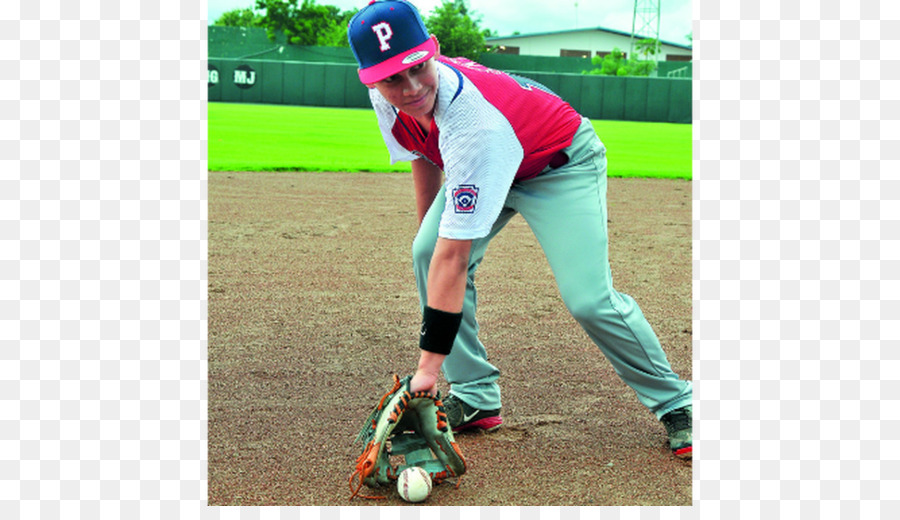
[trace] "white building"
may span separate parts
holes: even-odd
[[[490,46],[498,46],[497,53],[539,56],[568,57],[591,57],[595,55],[604,56],[617,47],[629,58],[631,46],[631,36],[629,32],[618,31],[601,27],[539,33],[523,34],[512,36],[486,38],[486,43]],[[660,40],[661,48],[656,58],[659,61],[692,61],[692,47]]]

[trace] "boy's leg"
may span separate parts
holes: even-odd
[[[563,300],[574,317],[608,358],[619,375],[637,394],[640,401],[659,417],[672,410],[691,404],[692,384],[681,379],[673,371],[655,333],[632,298],[614,290],[608,256],[606,189],[607,183],[605,149],[590,126],[590,121],[585,121],[570,148],[570,162],[565,166],[519,184],[508,199],[508,204],[522,214],[540,242],[556,278]]]

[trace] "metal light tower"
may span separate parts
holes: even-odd
[[[659,41],[660,7],[660,0],[635,0],[630,53],[628,57],[633,60],[635,49],[635,42],[636,38],[651,38]]]

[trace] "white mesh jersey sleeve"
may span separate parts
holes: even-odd
[[[444,165],[446,201],[439,228],[439,237],[454,239],[477,239],[487,236],[503,207],[510,188],[524,156],[524,150],[509,121],[498,109],[488,102],[474,84],[448,66],[440,64],[440,83],[435,118],[439,132],[439,146]],[[460,80],[464,84],[459,88]]]
[[[400,144],[392,134],[392,129],[397,119],[397,115],[393,107],[375,88],[369,89],[369,95],[378,120],[379,128],[389,152],[391,165],[401,161],[411,161],[421,157],[420,156],[408,150]]]

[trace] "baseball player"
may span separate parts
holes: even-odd
[[[423,313],[418,369],[411,382],[412,391],[435,391],[441,370],[452,389],[444,402],[451,427],[456,431],[473,428],[491,431],[502,425],[499,370],[487,360],[486,350],[477,336],[475,274],[488,243],[517,212],[522,215],[536,236],[550,264],[563,299],[569,311],[643,403],[665,425],[673,453],[680,458],[692,458],[692,384],[674,374],[657,337],[633,298],[614,290],[607,254],[606,153],[590,122],[559,97],[538,84],[497,71],[468,60],[440,56],[438,40],[429,34],[417,9],[410,2],[394,0],[372,1],[352,18],[348,27],[349,42],[359,65],[359,79],[367,86],[392,163],[410,160],[420,226],[413,244],[414,269]]]

